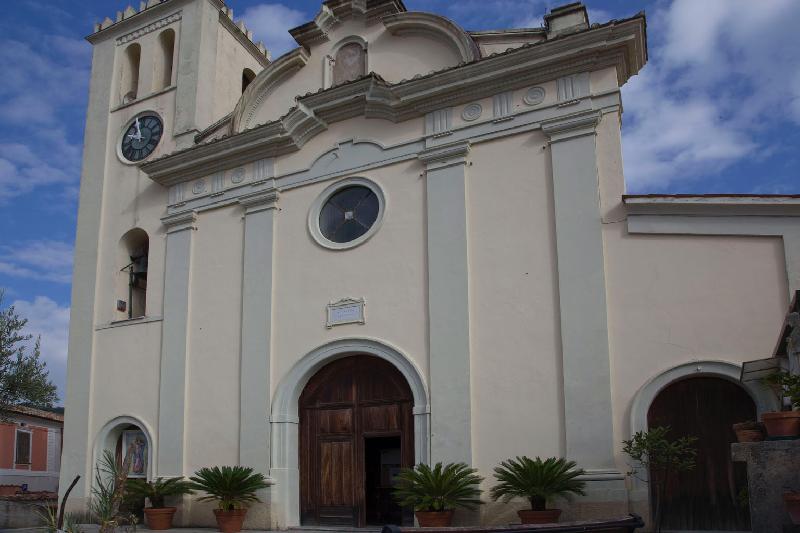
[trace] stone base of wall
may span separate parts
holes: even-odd
[[[42,506],[51,506],[56,504],[56,500],[37,500],[19,501],[12,498],[7,499],[5,498],[0,499],[0,530],[20,528],[28,528],[40,526],[42,522],[36,510]]]

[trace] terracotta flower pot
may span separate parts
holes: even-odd
[[[171,528],[173,517],[177,509],[174,507],[166,507],[162,508],[144,508],[144,512],[147,525],[152,530],[166,530]]]
[[[214,509],[214,512],[218,526],[221,532],[226,533],[235,533],[240,532],[248,509],[221,510],[219,509]]]
[[[542,524],[557,523],[562,511],[559,509],[547,509],[543,511],[527,510],[520,510],[517,512],[522,524]]]
[[[800,493],[794,492],[788,492],[783,495],[785,506],[789,514],[793,524],[800,524]]]
[[[415,514],[420,527],[449,527],[452,523],[454,512],[452,509],[447,511],[416,511]]]
[[[763,424],[755,422],[744,422],[742,423],[733,424],[733,429],[736,435],[738,442],[756,442],[764,440]]]
[[[762,420],[770,437],[794,437],[800,435],[800,411],[782,411],[778,412],[763,413]]]

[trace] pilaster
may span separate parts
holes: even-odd
[[[596,111],[589,111],[548,120],[542,124],[543,132],[549,137],[552,165],[563,365],[566,457],[575,461],[595,479],[619,477],[614,463],[612,414],[603,239],[599,200],[595,131],[601,115]]]
[[[157,475],[163,477],[184,476],[184,449],[187,359],[189,344],[189,334],[188,330],[190,301],[192,241],[195,228],[196,214],[192,211],[185,211],[161,218],[166,229],[166,243],[160,383],[158,428]]]
[[[270,371],[271,351],[274,223],[274,216],[277,211],[278,191],[273,188],[240,198],[239,202],[244,208],[244,247],[242,293],[242,307],[239,458],[240,464],[252,467],[265,475],[269,474],[270,458]]]
[[[469,144],[465,142],[429,148],[418,155],[426,168],[428,278],[429,334],[430,357],[429,364],[431,407],[431,461],[472,463],[471,442],[470,346],[466,167]]]

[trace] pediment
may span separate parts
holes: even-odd
[[[280,118],[294,106],[297,98],[327,89],[342,82],[336,80],[337,52],[349,43],[360,43],[364,56],[355,72],[347,80],[373,73],[392,84],[480,59],[480,51],[468,33],[452,21],[435,14],[406,11],[401,2],[389,0],[338,0],[325,2],[316,17],[311,21],[290,31],[300,46],[277,59],[256,76],[242,96],[232,116],[231,133],[237,133]]]

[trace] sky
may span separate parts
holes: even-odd
[[[628,193],[800,193],[800,42],[795,29],[800,17],[800,0],[587,0],[591,22],[602,22],[646,11],[650,62],[623,87],[623,145],[624,167]],[[0,236],[0,290],[5,290],[4,307],[12,303],[29,321],[26,331],[41,338],[42,352],[60,395],[64,397],[70,299],[70,286],[84,124],[92,48],[83,38],[91,32],[93,24],[124,9],[129,2],[118,0],[15,0],[4,3],[0,27]],[[434,12],[449,17],[468,30],[542,26],[542,17],[548,10],[569,0],[404,0],[408,9]],[[276,58],[296,45],[287,30],[310,20],[321,6],[319,0],[277,2],[261,0],[227,0],[237,19],[243,18]]]

